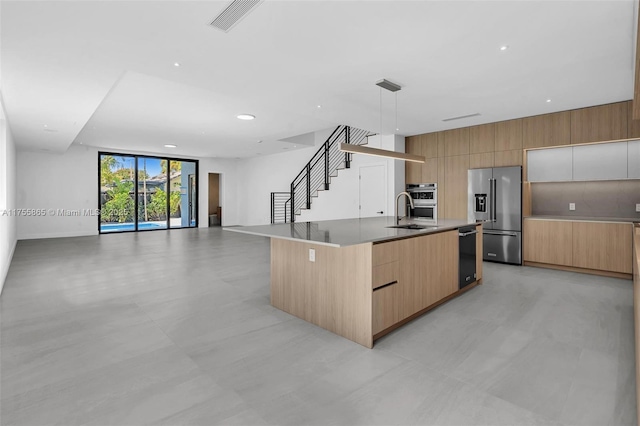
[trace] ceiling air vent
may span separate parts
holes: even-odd
[[[222,31],[227,32],[233,27],[252,10],[264,0],[234,0],[212,21],[210,25]]]
[[[457,120],[474,117],[479,116],[480,116],[480,113],[475,113],[471,114],[465,115],[460,116],[447,118],[442,120],[443,121],[445,122]]]

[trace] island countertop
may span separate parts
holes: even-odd
[[[424,226],[426,229],[413,229],[389,228],[395,225],[395,218],[388,216],[378,217],[346,219],[311,222],[300,222],[280,224],[234,227],[225,227],[224,230],[261,236],[298,241],[303,241],[334,247],[345,247],[370,242],[376,242],[413,237],[455,229],[463,226],[474,225],[478,223],[455,219],[441,219],[435,220],[403,219],[400,224],[413,224]]]

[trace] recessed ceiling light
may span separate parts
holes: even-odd
[[[257,143],[262,143],[263,141],[262,140],[258,140]]]
[[[546,102],[549,103],[551,102],[551,99],[547,99]]]
[[[178,145],[170,144],[165,144],[164,147],[169,148],[176,148],[177,146]]]
[[[509,47],[508,45],[504,45],[500,47],[500,50],[503,51],[507,50]]]
[[[255,116],[250,114],[241,114],[237,115],[237,118],[243,120],[251,120],[255,119]]]
[[[47,128],[49,126],[46,124],[44,124],[44,128]]]
[[[396,127],[396,131],[399,131],[401,129],[397,128]]]
[[[180,67],[181,64],[177,62],[174,62],[174,66],[176,67]]]
[[[317,105],[317,108],[320,109],[323,107],[321,105]]]

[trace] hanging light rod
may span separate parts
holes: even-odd
[[[383,79],[376,82],[376,85],[392,92],[396,92],[400,90],[401,90],[401,86],[388,80],[384,79]]]
[[[341,151],[345,152],[368,155],[383,157],[419,163],[425,163],[425,157],[416,155],[368,147],[357,145],[341,143],[340,148]]]

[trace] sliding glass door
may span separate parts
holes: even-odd
[[[170,212],[171,216],[170,223],[170,228],[178,228],[191,227],[195,226],[196,218],[197,193],[196,188],[196,163],[192,161],[180,161],[172,160],[170,163],[171,178],[170,189]]]
[[[198,161],[146,156],[135,156],[106,153],[99,153],[100,210],[99,233],[156,230],[174,228],[197,227],[197,177]]]
[[[138,165],[138,174],[137,219],[138,230],[167,229],[167,178],[166,161],[159,158],[149,157],[140,157],[137,159]],[[164,170],[162,167],[163,160],[165,164]]]

